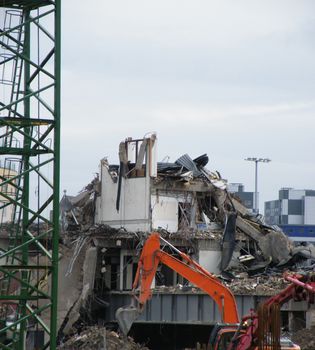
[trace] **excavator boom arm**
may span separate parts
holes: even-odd
[[[216,303],[222,316],[222,321],[228,323],[239,323],[237,307],[234,297],[230,290],[220,283],[218,279],[205,270],[197,263],[184,253],[179,252],[184,261],[182,261],[160,249],[160,238],[159,234],[155,233],[149,237],[144,246],[139,261],[136,276],[133,287],[135,290],[138,286],[140,289],[140,294],[137,298],[141,308],[151,296],[151,285],[159,263],[162,263],[172,269],[209,295]]]
[[[239,320],[236,302],[234,297],[232,293],[223,285],[218,281],[214,279],[211,279],[200,272],[200,271],[191,269],[190,266],[164,252],[159,252],[158,254],[160,261],[178,273],[185,278],[198,287],[210,296],[216,303],[222,316],[222,322],[229,323],[238,323]]]

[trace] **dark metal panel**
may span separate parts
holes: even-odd
[[[302,215],[303,211],[302,204],[302,200],[290,199],[288,202],[288,215]]]
[[[162,320],[161,318],[162,321],[172,320],[172,295],[163,295],[161,298]]]
[[[175,299],[174,297],[175,313],[175,318],[176,322],[186,322],[188,317],[187,312],[187,301],[188,303],[187,296],[185,295],[177,295]]]
[[[161,306],[162,304],[161,299],[164,297],[161,295],[157,295],[152,299],[151,304],[151,313],[150,317],[152,321],[161,321]]]
[[[199,299],[198,295],[192,295],[189,297],[189,301],[187,304],[187,313],[189,317],[189,320],[199,321],[198,312],[199,303]]]
[[[198,169],[196,165],[193,160],[192,160],[188,154],[185,154],[175,161],[175,163],[180,165],[184,167],[189,171],[193,171],[193,176],[196,177],[201,175],[201,173]]]
[[[216,319],[216,314],[218,314],[217,307],[215,303],[209,296],[201,294],[200,296],[201,298],[201,308],[202,308],[201,312],[202,316],[200,321],[205,322],[211,322],[211,321]]]
[[[200,293],[184,293],[178,294],[165,293],[161,294],[154,294],[152,298],[146,305],[144,311],[140,316],[137,321],[138,322],[171,323],[180,323],[193,324],[197,323],[206,324],[214,324],[221,321],[221,315],[216,304],[208,295]],[[108,296],[110,305],[104,316],[106,321],[111,322],[115,322],[115,312],[120,306],[130,305],[131,301],[131,296],[127,293],[112,293]],[[249,295],[243,295],[241,296],[235,296],[240,318],[249,313],[251,309],[256,308],[259,302],[267,298]]]

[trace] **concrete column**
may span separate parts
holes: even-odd
[[[82,296],[81,294],[83,305],[86,301],[88,297],[92,292],[94,288],[95,276],[96,272],[97,256],[97,248],[95,247],[89,247],[86,252],[84,261],[83,266],[83,285]]]
[[[132,274],[133,266],[132,262],[129,264],[128,264],[125,270],[126,276],[126,289],[132,289],[133,280],[132,278]]]
[[[289,331],[294,332],[302,329],[305,328],[305,312],[303,311],[289,311],[288,315]]]
[[[125,252],[122,248],[120,251],[120,257],[119,274],[119,290],[123,290],[123,281],[124,265],[124,260]]]
[[[313,304],[312,307],[307,311],[306,312],[306,328],[309,329],[313,327],[315,327],[315,308]]]
[[[190,227],[192,228],[196,228],[196,218],[197,206],[197,202],[195,198],[192,199],[191,207],[190,220],[191,220],[190,223]]]

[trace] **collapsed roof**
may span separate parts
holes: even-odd
[[[183,225],[179,225],[177,234],[188,234],[192,237],[206,237],[219,240],[221,244],[222,256],[220,267],[223,272],[231,268],[230,263],[235,251],[239,251],[238,264],[250,274],[260,273],[270,268],[279,269],[290,267],[298,268],[301,264],[310,268],[315,264],[313,248],[304,246],[295,247],[287,236],[283,233],[279,227],[266,225],[261,215],[255,215],[248,210],[234,194],[228,192],[227,181],[223,179],[218,171],[210,171],[206,166],[210,160],[206,153],[192,160],[188,154],[184,154],[173,163],[169,162],[157,162],[157,171],[155,175],[150,177],[152,189],[167,191],[172,194],[176,191],[192,193],[197,200],[197,208],[195,213],[189,213],[185,207],[180,208]],[[95,225],[95,205],[97,198],[102,196],[102,187],[107,185],[102,183],[98,176],[75,197],[63,196],[61,203],[61,207],[63,230],[64,234],[83,232],[95,232],[95,226],[97,226],[98,236],[102,231],[102,225]],[[122,178],[137,176],[142,169],[141,175],[145,174],[145,149],[152,140],[152,138],[137,140],[137,152],[134,162],[128,161],[127,144],[136,140],[128,139],[119,146],[120,165],[110,165],[107,160],[103,162],[113,182],[117,183],[117,193],[116,208],[119,212],[120,183]],[[198,217],[198,224],[193,226],[189,224],[191,215]],[[106,224],[103,229],[104,235],[109,230]],[[151,229],[161,229],[156,226]],[[167,228],[161,228],[167,233]]]

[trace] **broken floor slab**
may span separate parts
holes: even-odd
[[[82,214],[77,230],[68,233],[68,237],[74,241],[82,232],[89,235],[97,247],[127,250],[131,247],[130,254],[134,254],[137,244],[141,245],[149,233],[155,230],[159,231],[163,237],[171,241],[176,247],[184,247],[192,254],[199,257],[209,269],[209,260],[215,273],[232,268],[251,274],[271,273],[269,267],[283,269],[289,267],[293,269],[305,259],[311,260],[301,251],[293,251],[291,242],[285,235],[274,228],[265,225],[261,216],[253,216],[239,200],[226,190],[227,181],[222,178],[219,172],[206,168],[209,159],[206,154],[193,159],[186,153],[174,163],[157,162],[155,151],[158,139],[152,136],[134,140],[129,138],[119,144],[120,164],[110,165],[108,161],[103,159],[100,165],[100,176],[85,188],[86,193],[73,200],[78,213],[86,206],[87,202],[94,198],[95,209],[94,224],[88,227]],[[215,254],[207,252],[205,241],[215,241],[223,246]],[[229,219],[233,214],[233,226]],[[119,207],[114,206],[119,199]],[[217,269],[221,259],[221,269]],[[92,210],[87,210],[91,217]],[[119,190],[121,195],[117,196]]]
[[[61,328],[63,334],[67,334],[71,333],[73,325],[77,322],[80,317],[80,312],[82,308],[85,308],[89,297],[94,294],[94,286],[96,270],[97,256],[97,248],[93,246],[87,246],[82,250],[82,254],[78,254],[74,263],[76,267],[80,265],[80,273],[78,279],[78,271],[74,271],[73,266],[70,272],[67,273],[67,277],[76,280],[81,281],[71,288],[75,290],[76,299],[72,298],[73,302],[65,318],[65,322],[63,324]],[[71,262],[68,264],[71,265]]]

